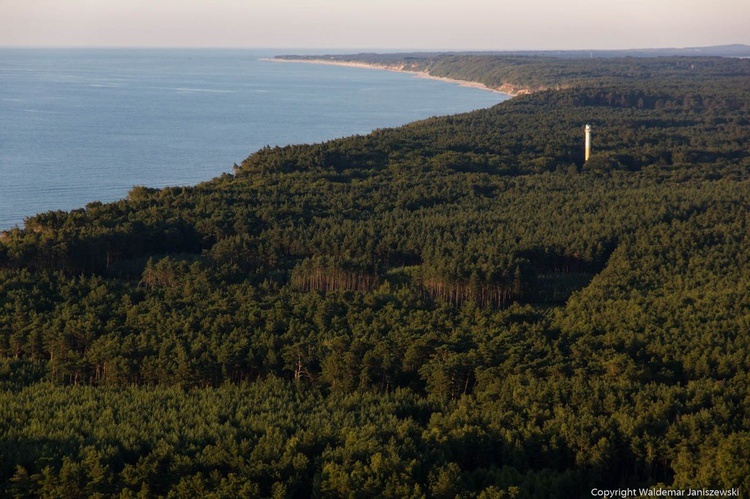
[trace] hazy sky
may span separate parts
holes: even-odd
[[[750,0],[516,0],[507,2],[495,0],[31,0],[0,0],[0,46],[115,46],[297,48],[460,49],[589,49],[702,46],[735,43],[750,44]]]

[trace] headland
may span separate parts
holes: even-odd
[[[516,87],[509,84],[504,84],[497,87],[489,86],[483,83],[475,81],[439,76],[431,74],[428,70],[418,70],[410,69],[404,64],[381,64],[358,61],[350,61],[334,60],[322,58],[297,58],[285,56],[274,58],[265,58],[261,60],[272,62],[295,63],[322,64],[357,68],[381,70],[410,74],[415,77],[440,81],[456,84],[465,87],[474,88],[512,96],[531,93],[530,89]]]

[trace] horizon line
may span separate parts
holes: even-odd
[[[335,47],[265,46],[218,46],[162,45],[0,45],[0,49],[49,49],[72,50],[77,49],[94,50],[98,49],[105,50],[201,50],[265,50],[344,51],[352,50],[357,51],[380,52],[516,52],[601,52],[667,50],[691,50],[733,47],[744,47],[750,49],[750,43],[727,43],[723,44],[679,46],[612,48],[519,48],[513,49],[491,48],[442,48],[438,47],[428,48],[423,47],[415,48],[403,47],[399,48],[377,47]]]

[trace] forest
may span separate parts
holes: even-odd
[[[317,144],[262,148],[226,174],[192,187],[133,187],[125,200],[30,216],[22,227],[0,233],[0,497],[372,497],[581,498],[595,488],[732,489],[750,495],[750,79],[750,60],[701,57],[561,59],[541,57],[447,56],[410,62],[435,74],[534,90],[491,108]],[[593,157],[583,161],[583,125],[593,127]]]

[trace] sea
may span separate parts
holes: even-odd
[[[135,185],[154,187],[192,185],[230,171],[251,153],[265,146],[319,142],[404,124],[421,119],[489,107],[509,98],[505,95],[397,72],[317,64],[269,62],[265,60],[279,54],[303,53],[297,50],[119,49],[4,49],[0,49],[0,231],[23,225],[25,218],[40,212],[80,208],[93,201],[109,202],[122,198]]]

